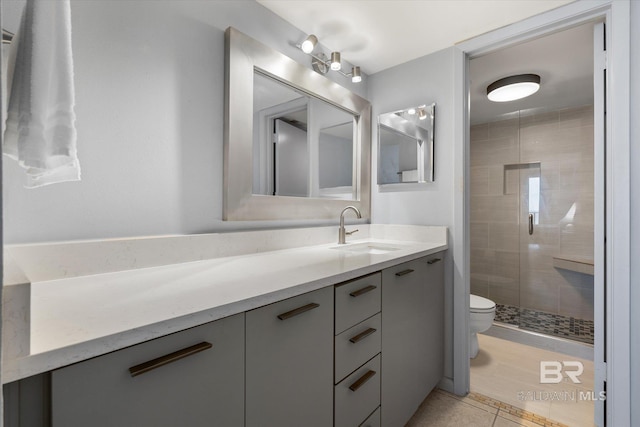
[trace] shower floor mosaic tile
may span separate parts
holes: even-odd
[[[495,321],[504,323],[514,325],[526,330],[578,341],[590,344],[594,343],[594,321],[581,319],[522,308],[509,305],[496,304],[496,310]]]

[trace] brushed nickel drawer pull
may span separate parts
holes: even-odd
[[[397,276],[403,276],[411,273],[415,271],[412,269],[407,269],[396,273],[394,274]]]
[[[376,289],[377,287],[372,285],[368,285],[370,286],[367,286],[358,290],[354,291],[349,294],[352,297],[357,297],[364,294]]]
[[[152,370],[176,361],[200,352],[212,348],[212,344],[208,342],[203,342],[169,354],[129,368],[130,375],[133,377],[143,374]]]
[[[363,375],[350,386],[349,385],[349,389],[355,392],[377,373],[375,371],[369,370],[368,372]]]
[[[363,339],[377,331],[377,330],[373,328],[370,328],[362,332],[351,338],[350,339],[349,341],[355,344]]]
[[[311,303],[295,309],[281,314],[276,317],[281,320],[285,320],[303,313],[316,308],[320,305],[316,303]]]
[[[442,258],[437,258],[427,261],[427,264],[434,264],[442,260],[440,259]]]

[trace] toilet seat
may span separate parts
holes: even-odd
[[[474,313],[486,313],[495,311],[495,303],[492,301],[486,298],[471,294],[470,297],[470,311]]]

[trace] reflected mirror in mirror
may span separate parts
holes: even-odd
[[[354,116],[338,107],[308,95],[257,70],[254,72],[253,133],[253,194],[279,196],[330,198],[353,200],[355,196],[353,182]]]
[[[344,123],[326,127],[321,129],[319,141],[319,196],[327,198],[336,198],[350,200],[354,199],[354,188],[353,184],[354,180],[354,157],[353,153],[354,149],[354,131],[353,120]]]
[[[434,132],[435,104],[418,106],[378,115],[378,184],[414,183],[434,182]]]

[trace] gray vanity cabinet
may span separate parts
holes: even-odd
[[[253,310],[246,313],[246,427],[264,426],[295,427],[324,427],[333,425],[333,360],[334,312],[333,287],[318,290]]]
[[[149,426],[160,427],[191,426],[243,426],[244,419],[244,313],[233,316],[127,348],[53,371],[51,377],[52,427],[134,427]]]
[[[443,376],[444,328],[444,282],[443,253],[439,253],[385,269],[382,273],[382,337],[381,419],[383,427],[395,427],[405,425],[424,399]]]
[[[5,422],[10,427],[141,427],[210,426],[283,427],[404,426],[443,374],[444,322],[444,256],[441,252],[242,313],[6,385]]]
[[[335,286],[335,370],[334,379],[336,384],[334,393],[335,399],[334,427],[361,426],[380,406],[380,360],[381,338],[381,276],[379,272],[347,282]]]

